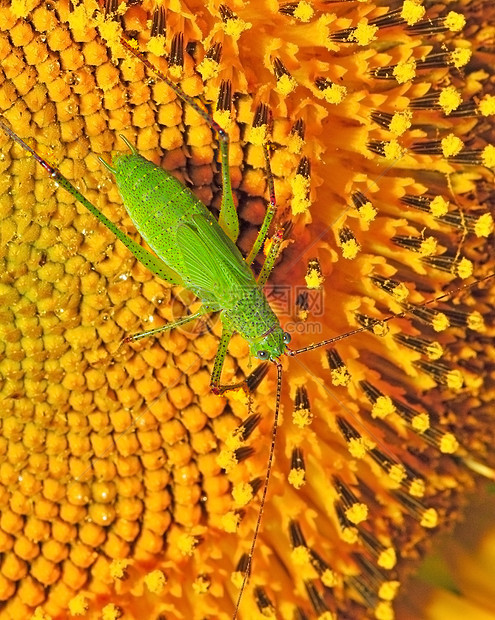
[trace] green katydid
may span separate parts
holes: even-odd
[[[128,337],[126,341],[132,341],[183,325],[211,312],[220,312],[223,329],[211,377],[212,392],[220,394],[245,384],[221,385],[221,374],[229,341],[235,331],[242,335],[249,344],[251,355],[277,366],[277,385],[272,436],[266,473],[257,520],[242,584],[238,596],[233,617],[237,615],[250,570],[263,512],[273,460],[280,405],[282,366],[279,358],[284,354],[293,356],[334,342],[367,329],[362,327],[336,337],[295,350],[288,349],[290,335],[283,330],[277,317],[268,304],[263,288],[273,268],[282,236],[280,230],[275,233],[274,242],[259,276],[255,278],[250,268],[266,237],[276,210],[274,186],[268,144],[264,147],[266,170],[270,199],[264,220],[249,256],[245,259],[235,245],[240,228],[232,193],[229,169],[229,138],[204,107],[161,73],[123,38],[122,44],[171,88],[180,99],[202,116],[216,134],[220,145],[223,189],[219,219],[215,219],[208,209],[184,186],[168,173],[142,157],[130,143],[124,139],[132,153],[117,157],[111,165],[101,160],[103,165],[114,174],[121,196],[134,224],[155,254],[148,251],[121,231],[93,205],[57,170],[22,140],[0,118],[0,125],[7,134],[31,154],[56,182],[74,196],[122,241],[139,261],[160,278],[172,284],[186,286],[204,303],[199,311],[164,326]]]

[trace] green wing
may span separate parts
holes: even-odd
[[[187,286],[205,301],[215,301],[223,308],[228,308],[241,296],[243,289],[256,287],[256,283],[253,275],[236,246],[220,228],[214,218],[196,214],[191,217],[189,222],[180,224],[177,230],[177,244],[182,256],[184,267],[183,277]]]

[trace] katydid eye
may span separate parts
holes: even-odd
[[[284,344],[289,344],[291,340],[291,336],[288,332],[284,332],[283,336],[283,340]]]
[[[261,360],[267,360],[269,357],[269,352],[265,350],[261,350],[257,352],[257,357]]]

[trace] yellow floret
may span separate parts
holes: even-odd
[[[396,566],[397,560],[397,556],[394,547],[388,547],[387,549],[381,552],[378,558],[377,562],[380,567],[390,570]]]
[[[313,417],[310,410],[305,408],[299,408],[294,410],[292,417],[293,424],[299,427],[299,428],[303,428],[311,424]]]
[[[460,371],[456,369],[457,370],[452,370],[448,372],[446,378],[448,387],[453,390],[460,390],[464,383],[464,379],[463,375]]]
[[[380,601],[377,605],[374,610],[374,617],[378,620],[394,620],[395,614],[390,602],[386,601]]]
[[[442,438],[439,447],[441,452],[445,454],[452,454],[456,452],[459,446],[458,442],[454,435],[450,433],[446,433]]]
[[[411,496],[420,498],[424,496],[426,491],[426,487],[424,479],[414,479],[410,485],[409,492]]]
[[[463,148],[464,144],[461,139],[451,133],[450,135],[442,139],[441,143],[442,147],[442,152],[444,157],[449,157],[457,155]]]
[[[365,222],[370,223],[376,218],[377,214],[377,210],[373,207],[372,203],[368,201],[364,204],[358,208],[359,215]]]
[[[299,566],[299,567],[307,565],[310,561],[309,549],[303,545],[299,545],[294,548],[291,553],[291,558],[295,565]]]
[[[351,260],[355,258],[358,254],[361,248],[359,244],[356,239],[350,239],[341,244],[342,254],[343,258]]]
[[[403,84],[413,80],[416,75],[416,61],[412,58],[406,61],[397,63],[393,70],[393,74],[399,84]]]
[[[115,604],[111,603],[105,606],[102,610],[102,620],[118,620],[122,614],[120,609]]]
[[[163,590],[167,580],[164,574],[161,570],[157,569],[145,575],[144,581],[149,591],[155,594],[160,594]]]
[[[436,510],[432,508],[426,510],[423,514],[420,522],[423,527],[428,528],[433,528],[437,526],[438,522],[438,514]]]
[[[443,313],[439,312],[435,316],[432,322],[432,326],[435,331],[438,332],[444,331],[446,329],[450,326],[450,322],[447,316]]]
[[[490,168],[495,168],[495,145],[488,145],[483,149],[482,158],[483,165],[484,165]]]
[[[350,508],[346,509],[345,514],[351,523],[358,524],[363,521],[367,519],[368,515],[368,507],[364,504],[360,502],[355,502]]]
[[[432,214],[436,217],[440,217],[444,215],[448,212],[449,202],[442,196],[437,195],[430,203],[430,210]]]
[[[488,237],[494,230],[494,221],[492,216],[490,213],[486,213],[479,217],[474,227],[474,231],[477,237]]]
[[[329,103],[334,104],[338,104],[342,102],[345,97],[347,93],[347,89],[345,86],[333,84],[325,88],[322,92],[324,99]]]
[[[462,258],[458,265],[456,270],[457,274],[461,279],[465,279],[469,277],[473,274],[473,262],[466,258]]]
[[[288,476],[288,481],[295,489],[299,489],[306,483],[305,477],[305,473],[304,469],[299,468],[295,469],[291,469]]]
[[[253,144],[259,146],[263,146],[266,142],[266,129],[267,131],[266,125],[261,125],[257,127],[251,127],[248,136],[248,140]]]
[[[333,386],[344,386],[348,385],[349,381],[350,381],[351,377],[346,367],[344,366],[331,370],[331,378]]]
[[[453,111],[457,109],[462,102],[462,98],[460,92],[453,86],[449,86],[442,89],[440,93],[439,100],[439,104],[446,115],[449,115]]]
[[[421,433],[425,432],[430,426],[429,414],[425,413],[422,413],[417,415],[413,418],[411,423],[412,427],[416,432]]]
[[[213,114],[214,119],[224,130],[229,131],[232,125],[232,118],[231,114],[229,110],[216,110]]]
[[[282,95],[286,96],[293,92],[297,86],[297,81],[291,76],[285,73],[277,80],[276,90]]]
[[[392,293],[393,297],[398,301],[402,302],[406,300],[407,299],[409,295],[409,291],[407,287],[404,283],[399,284],[393,288]]]
[[[427,345],[426,352],[427,357],[431,360],[438,360],[443,356],[444,352],[443,348],[440,343],[436,341],[432,341]]]
[[[217,76],[219,69],[219,63],[215,60],[211,58],[205,57],[201,63],[197,66],[197,70],[200,74],[203,80],[205,81]]]
[[[149,51],[157,56],[162,56],[166,54],[166,36],[161,35],[151,37],[147,44],[147,49]]]
[[[361,21],[349,37],[349,40],[354,41],[361,46],[369,45],[372,41],[376,39],[376,34],[379,28],[364,21]]]
[[[415,24],[422,19],[425,13],[425,8],[421,5],[420,0],[405,0],[402,7],[401,16],[407,23],[410,27]]]
[[[419,252],[422,256],[431,256],[436,253],[438,244],[436,239],[430,236],[422,241],[420,245]]]
[[[310,180],[302,174],[297,174],[290,180],[293,196],[291,206],[293,215],[305,212],[309,208],[310,204],[308,197],[310,186]]]
[[[472,54],[470,50],[462,48],[458,48],[451,53],[451,57],[453,65],[458,69],[464,67],[470,61]]]
[[[384,600],[389,601],[393,600],[396,596],[400,585],[400,581],[386,581],[381,584],[378,593],[379,597]]]
[[[486,328],[483,317],[480,312],[476,311],[472,311],[468,316],[467,320],[467,324],[468,328],[474,331],[480,332],[484,332]]]
[[[407,476],[406,472],[403,466],[398,464],[395,464],[390,467],[388,474],[390,479],[391,480],[399,485]]]
[[[478,108],[480,112],[483,116],[487,116],[495,114],[495,95],[485,95],[479,104]]]
[[[71,615],[75,616],[79,615],[84,616],[88,609],[88,601],[87,597],[83,594],[79,593],[69,601],[69,611]]]
[[[126,574],[126,568],[132,563],[128,560],[124,559],[113,559],[110,565],[110,574],[113,579],[121,579],[125,578]]]
[[[379,396],[375,402],[372,407],[372,417],[382,419],[395,412],[395,407],[392,400],[389,396]]]
[[[240,519],[240,515],[232,511],[231,511],[221,516],[221,525],[225,532],[230,533],[235,533],[239,527]]]
[[[373,448],[374,444],[365,438],[361,437],[362,438],[355,438],[351,439],[348,443],[348,447],[350,454],[354,457],[358,459],[363,459],[366,455],[368,450]]]
[[[242,33],[252,27],[252,24],[236,17],[227,20],[224,24],[223,28],[226,35],[231,36],[234,40],[239,38]]]
[[[238,462],[234,452],[227,450],[222,450],[216,459],[218,465],[228,473],[238,464]]]
[[[334,587],[338,584],[338,580],[337,576],[334,571],[330,570],[331,569],[326,569],[320,577],[320,578],[324,586],[331,588]]]
[[[314,15],[314,10],[312,6],[307,1],[302,0],[298,4],[293,14],[294,18],[295,18],[304,23],[309,21]]]
[[[395,112],[389,125],[389,131],[396,136],[400,136],[410,128],[412,123],[412,114],[410,110],[407,110],[399,112]]]
[[[246,505],[250,502],[253,497],[253,489],[251,485],[245,482],[234,485],[232,492],[232,496],[236,507],[240,508]]]
[[[461,14],[454,11],[450,11],[447,15],[445,19],[445,24],[450,31],[454,32],[458,32],[464,28],[466,21],[465,17]]]
[[[189,534],[183,533],[179,538],[178,542],[178,546],[180,553],[184,556],[192,556],[193,553],[198,541],[194,536]]]
[[[402,147],[394,140],[393,140],[385,144],[384,149],[384,157],[391,160],[398,160],[404,155],[404,151]]]
[[[308,289],[315,290],[320,289],[324,281],[324,277],[321,272],[317,269],[311,269],[306,273],[305,278],[306,285]]]

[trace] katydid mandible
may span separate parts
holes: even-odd
[[[362,327],[333,338],[296,350],[289,349],[290,334],[284,332],[262,289],[273,267],[282,238],[281,230],[275,233],[272,247],[267,256],[260,274],[256,279],[250,268],[266,237],[276,210],[274,182],[270,166],[269,145],[264,146],[266,170],[270,199],[263,223],[248,257],[244,258],[235,244],[240,229],[232,192],[229,169],[229,137],[204,107],[161,73],[126,40],[121,43],[172,89],[181,100],[192,107],[208,124],[218,137],[221,155],[222,197],[218,221],[194,194],[169,173],[142,157],[127,140],[123,138],[132,153],[115,157],[112,165],[100,160],[114,176],[126,209],[139,232],[156,254],[151,253],[125,234],[91,203],[54,167],[11,130],[0,116],[0,127],[16,142],[29,152],[57,183],[70,193],[109,229],[131,252],[135,257],[153,273],[170,284],[184,286],[193,292],[203,303],[199,311],[169,324],[126,338],[131,341],[172,329],[212,312],[220,312],[222,333],[211,377],[211,388],[217,395],[244,385],[246,381],[232,385],[221,385],[221,373],[230,339],[236,331],[248,342],[251,355],[261,360],[274,363],[277,368],[277,386],[272,437],[266,473],[257,520],[242,584],[232,618],[237,618],[243,592],[248,580],[267,493],[274,453],[280,403],[282,371],[280,357],[284,354],[292,356],[326,345],[366,330]]]

